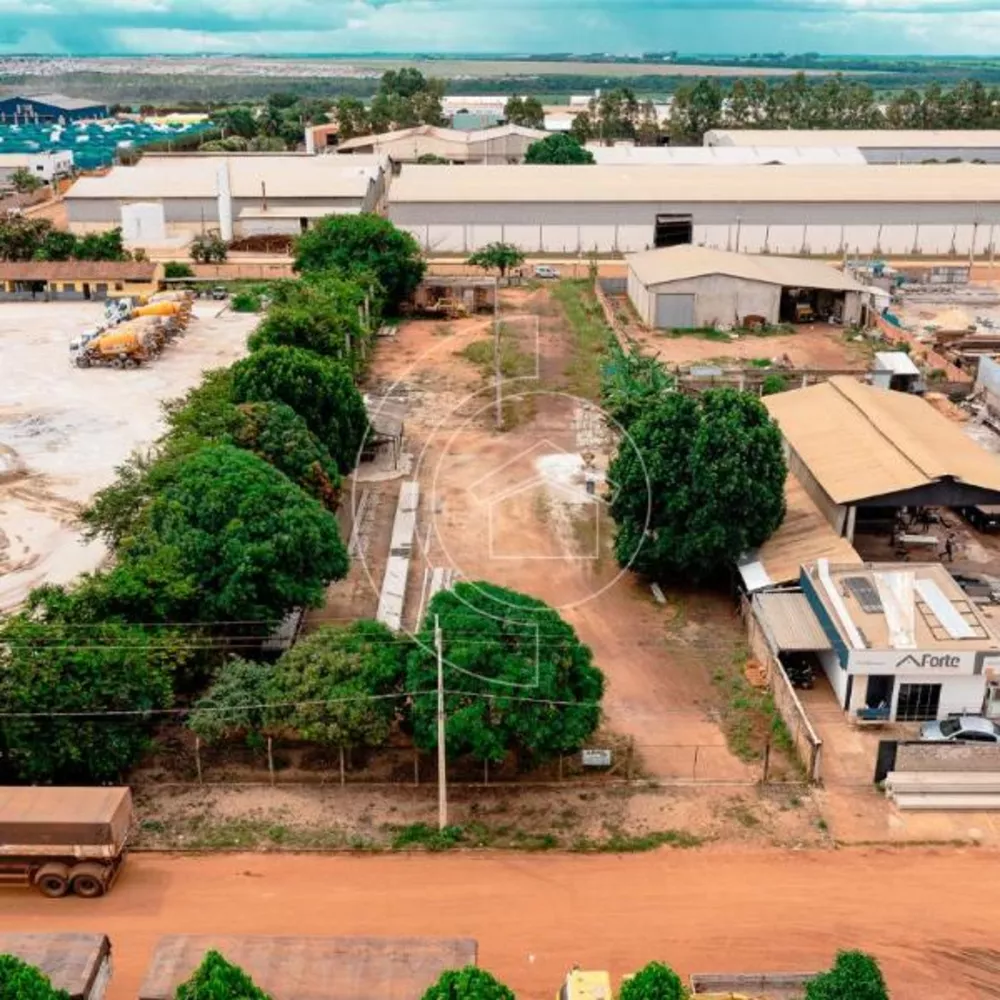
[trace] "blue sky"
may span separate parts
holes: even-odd
[[[1000,0],[0,0],[0,51],[88,54],[97,52],[338,53],[382,51],[477,52],[610,51],[624,53],[666,48],[688,52],[815,51],[832,53],[929,54],[993,53],[1000,45]]]

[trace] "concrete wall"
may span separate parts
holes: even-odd
[[[514,243],[529,252],[630,252],[652,247],[656,214],[690,214],[693,219],[693,243],[724,250],[784,254],[838,255],[842,253],[929,254],[986,254],[991,246],[1000,243],[1000,204],[913,203],[909,204],[765,203],[553,203],[394,203],[390,189],[388,215],[398,225],[412,233],[427,250],[467,253],[494,239]]]
[[[781,290],[779,286],[722,275],[708,275],[700,277],[650,286],[648,290],[655,306],[655,297],[659,294],[695,293],[695,323],[696,327],[739,325],[740,321],[749,314],[763,316],[768,323],[775,324],[779,321],[780,296]]]

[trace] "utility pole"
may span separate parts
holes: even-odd
[[[494,333],[495,389],[495,424],[498,431],[503,429],[502,395],[501,364],[500,325],[499,316],[499,279],[494,277]]]
[[[448,825],[447,804],[445,729],[445,706],[444,697],[442,636],[439,624],[439,616],[435,614],[435,622],[434,631],[437,660],[437,734],[438,756],[438,790],[439,830],[443,830]]]

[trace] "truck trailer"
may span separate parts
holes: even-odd
[[[132,796],[129,788],[35,787],[0,787],[0,885],[35,886],[45,897],[60,898],[70,892],[89,899],[101,896],[111,888],[125,859],[133,824]]]

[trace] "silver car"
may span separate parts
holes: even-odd
[[[988,719],[977,716],[959,716],[937,721],[930,721],[921,726],[920,733],[921,740],[939,742],[966,741],[973,742],[996,743],[1000,742],[1000,727]]]

